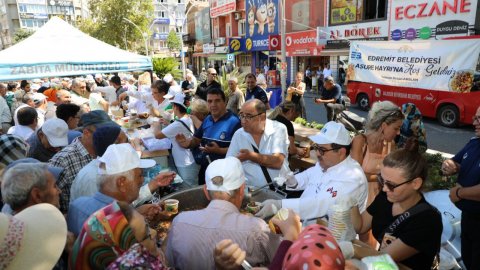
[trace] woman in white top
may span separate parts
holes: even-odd
[[[151,115],[158,117],[163,117],[164,112],[166,107],[170,104],[170,101],[164,97],[167,93],[170,86],[166,83],[161,80],[156,80],[151,86],[151,92],[147,91],[135,91],[129,90],[123,93],[119,97],[119,99],[122,100],[128,95],[138,99],[142,101],[150,112]],[[141,109],[137,108],[137,111],[144,111]]]
[[[155,131],[155,137],[158,139],[169,138],[172,143],[172,154],[178,173],[187,184],[191,186],[196,186],[198,182],[198,175],[199,167],[195,162],[193,155],[190,149],[185,149],[178,144],[175,138],[176,134],[184,134],[187,138],[191,138],[193,136],[194,128],[192,120],[186,112],[187,108],[185,105],[185,95],[182,93],[177,93],[172,101],[170,101],[172,105],[174,114],[177,120],[161,130]]]

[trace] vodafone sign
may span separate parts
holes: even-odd
[[[286,48],[287,56],[310,56],[319,55],[323,47],[324,46],[317,46],[316,41],[317,34],[315,30],[308,30],[310,31],[295,32],[286,34]]]
[[[281,40],[280,35],[269,35],[269,50],[272,51],[281,50]]]

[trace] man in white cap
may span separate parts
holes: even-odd
[[[27,139],[27,142],[30,146],[29,151],[28,149],[27,157],[31,157],[36,159],[42,162],[47,162],[59,151],[64,147],[68,145],[68,125],[61,119],[53,118],[46,121],[40,129],[39,129]]]
[[[342,124],[331,121],[326,124],[318,134],[310,137],[314,144],[311,148],[316,150],[318,161],[315,166],[301,173],[287,177],[286,181],[287,189],[292,190],[304,190],[300,198],[296,199],[272,200],[267,200],[263,203],[263,207],[257,216],[264,218],[273,215],[281,208],[288,208],[293,210],[300,215],[301,219],[306,220],[321,217],[326,215],[329,208],[339,199],[347,201],[351,199],[358,205],[360,212],[364,211],[366,207],[368,190],[366,177],[360,165],[355,160],[350,157],[351,138],[348,132]]]
[[[35,92],[33,95],[33,99],[35,106],[36,111],[37,109],[38,117],[38,121],[37,128],[40,128],[43,124],[45,121],[45,115],[47,111],[47,109],[48,103],[47,98],[44,94]]]
[[[174,97],[177,93],[182,93],[182,90],[179,84],[178,84],[170,73],[168,73],[163,77],[163,81],[168,84],[170,85],[167,95],[164,96],[165,98],[170,99]]]
[[[205,209],[194,211],[185,211],[181,213],[173,220],[169,233],[166,254],[170,267],[181,269],[198,269],[200,265],[202,269],[215,269],[213,254],[216,243],[224,239],[231,239],[247,252],[247,261],[254,265],[260,264],[268,265],[279,244],[280,238],[276,235],[270,234],[268,226],[264,220],[239,213],[244,196],[245,178],[240,161],[235,156],[213,161],[206,170],[206,183],[204,190],[206,195],[211,201]]]
[[[132,146],[127,143],[121,144],[113,144],[108,147],[102,157],[98,158],[98,167],[97,186],[99,190],[94,196],[81,197],[72,202],[67,217],[68,229],[76,235],[79,234],[86,219],[93,213],[111,203],[115,200],[132,203],[138,198],[140,190],[144,182],[143,169],[149,168],[155,166],[155,161],[150,159],[141,159]],[[162,181],[164,186],[169,185],[175,176],[173,172],[163,174],[163,178],[156,181]]]

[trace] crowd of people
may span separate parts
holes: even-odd
[[[0,269],[238,269],[247,264],[275,269],[307,269],[321,265],[329,269],[358,269],[358,262],[349,258],[328,229],[319,225],[310,225],[302,229],[300,219],[308,225],[327,215],[329,210],[340,202],[347,203],[352,227],[362,241],[411,269],[434,269],[438,265],[442,226],[441,214],[423,197],[422,188],[428,180],[428,166],[422,154],[426,147],[425,134],[412,105],[401,108],[389,102],[373,103],[365,133],[352,138],[343,125],[329,120],[317,134],[309,137],[316,165],[295,175],[289,169],[289,156],[304,156],[306,149],[295,145],[295,134],[291,121],[305,113],[303,73],[299,73],[288,91],[290,98],[269,112],[268,95],[253,73],[245,76],[246,92],[240,91],[238,78],[228,78],[228,96],[217,80],[217,70],[208,68],[201,84],[190,71],[182,82],[177,82],[170,73],[159,79],[147,73],[111,75],[97,74],[74,78],[50,78],[0,84],[0,115],[2,119],[0,142],[1,188],[0,241]],[[450,198],[462,211],[462,255],[467,269],[479,268],[476,227],[479,213],[480,107],[474,117],[475,137],[455,157],[444,162],[441,168],[445,174],[459,174],[458,183],[450,192]],[[203,185],[205,195],[210,202],[205,209],[181,212],[173,218],[164,251],[157,246],[157,233],[152,227],[161,220],[172,218],[163,205],[153,202],[156,189],[171,185],[178,173],[187,188]],[[153,136],[158,139],[168,138],[171,142],[171,170],[159,173],[147,182],[144,173],[157,164],[154,160],[140,158],[141,144],[114,120],[125,112],[159,120],[152,123]],[[297,198],[264,201],[259,212],[253,216],[240,213],[247,186],[276,188],[283,186],[289,191],[297,191],[302,194]],[[334,80],[327,76],[324,85],[331,94],[316,100],[317,104],[341,103]],[[399,144],[394,143],[402,128],[418,127],[419,133],[403,136]],[[281,230],[280,234],[272,233],[266,221],[273,216],[272,222]],[[281,208],[289,209],[288,219],[279,219],[277,215]]]

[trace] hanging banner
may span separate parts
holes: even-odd
[[[246,51],[263,51],[269,49],[269,36],[278,34],[279,25],[278,16],[279,18],[278,0],[247,0],[246,3],[247,16],[246,33]]]
[[[350,50],[350,57],[347,74],[349,80],[396,86],[457,92],[469,92],[472,87],[475,69],[480,51],[480,39],[459,40],[425,41],[412,42],[402,41],[396,42],[360,41],[351,43]]]
[[[227,14],[235,11],[236,9],[236,0],[210,0],[210,14],[211,18],[213,18]]]
[[[195,34],[196,40],[202,43],[207,43],[211,42],[211,38],[210,23],[211,22],[209,8],[205,8],[199,11],[198,11],[195,17]]]

